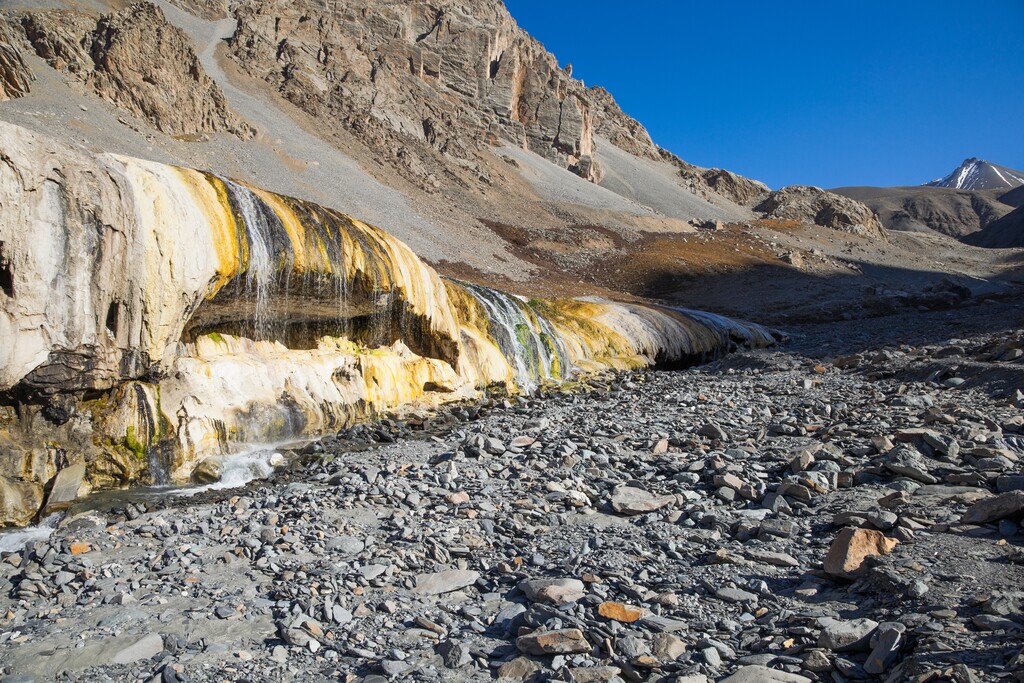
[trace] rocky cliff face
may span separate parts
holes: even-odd
[[[338,119],[350,129],[377,136],[382,146],[409,137],[445,154],[465,159],[480,143],[506,141],[526,148],[589,179],[598,179],[601,170],[593,162],[595,131],[631,153],[655,157],[657,152],[644,127],[623,113],[604,89],[588,89],[517,25],[500,2],[489,0],[402,1],[350,0],[321,6],[300,6],[283,0],[245,1],[233,8],[240,25],[232,41],[232,54],[243,69],[274,84],[288,99],[312,113]]]
[[[765,218],[774,219],[804,221],[837,230],[872,237],[886,238],[885,231],[874,212],[862,203],[815,187],[805,186],[789,186],[771,193],[756,206],[755,210],[763,213]]]
[[[148,121],[158,130],[174,136],[191,136],[220,131],[228,132],[244,138],[253,135],[251,128],[230,112],[222,92],[204,71],[186,35],[168,22],[160,9],[150,3],[139,3],[97,19],[68,9],[26,14],[22,19],[23,30],[39,56],[109,102]]]
[[[18,98],[29,92],[31,84],[34,79],[30,69],[25,63],[16,44],[19,36],[8,27],[0,24],[0,101]]]
[[[202,456],[230,452],[245,442],[267,442],[330,432],[375,412],[413,403],[431,405],[500,384],[512,391],[561,380],[576,372],[680,361],[724,350],[733,342],[769,343],[768,331],[708,314],[589,300],[524,301],[498,291],[441,278],[394,236],[338,212],[207,173],[114,155],[94,156],[7,124],[0,124],[0,338],[0,405],[6,407],[0,437],[0,523],[23,523],[38,509],[44,485],[61,467],[84,460],[89,485],[104,488],[142,479],[187,479]]]

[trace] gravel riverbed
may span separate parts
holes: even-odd
[[[863,345],[859,352],[822,359],[806,336],[787,348],[735,354],[716,363],[680,371],[651,371],[596,379],[569,392],[489,401],[360,427],[285,454],[292,465],[276,477],[236,488],[122,501],[66,516],[51,537],[0,555],[0,681],[46,681],[598,681],[947,681],[1024,680],[1024,554],[1020,523],[1024,511],[1023,335],[1012,331],[904,345]]]

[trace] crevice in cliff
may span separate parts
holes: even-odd
[[[121,304],[115,301],[110,303],[107,313],[105,323],[106,328],[117,340],[120,327],[120,314]]]

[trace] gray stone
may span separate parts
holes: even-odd
[[[626,486],[619,486],[614,490],[611,500],[612,507],[615,511],[625,515],[637,515],[652,512],[671,504],[675,501],[675,497],[670,495],[656,496],[642,489]]]
[[[850,651],[868,648],[871,635],[878,626],[878,622],[865,618],[846,620],[842,620],[829,617],[822,617],[817,620],[821,630],[817,643],[818,647],[838,652]]]
[[[348,556],[355,555],[363,551],[365,546],[363,541],[352,536],[338,536],[328,539],[326,546],[329,551],[336,552],[343,556]]]
[[[724,587],[718,589],[714,595],[720,599],[730,602],[740,603],[741,602],[757,602],[758,598],[756,594],[736,588]]]
[[[111,660],[112,664],[128,664],[139,660],[152,658],[164,650],[163,638],[159,634],[151,633],[137,640],[131,644],[121,649],[114,654]]]
[[[903,640],[903,635],[906,629],[904,624],[897,622],[885,622],[880,624],[871,639],[872,650],[863,668],[868,674],[880,675],[887,671],[896,659]]]
[[[67,509],[78,497],[83,486],[86,474],[86,467],[84,463],[76,463],[59,471],[54,478],[51,490],[41,514],[46,515]]]
[[[889,454],[884,461],[884,466],[892,472],[909,478],[927,485],[935,485],[940,481],[928,472],[923,459],[913,450],[901,447]]]
[[[446,640],[438,645],[438,653],[441,657],[446,668],[452,669],[456,669],[466,665],[472,660],[469,650],[465,645],[456,641]]]
[[[586,588],[582,581],[566,578],[564,579],[537,579],[520,581],[518,588],[532,601],[552,604],[560,606],[573,603],[586,596]]]
[[[786,672],[760,665],[752,665],[743,667],[727,678],[723,679],[720,683],[812,683],[812,679],[801,675]]]
[[[415,579],[415,586],[411,592],[421,595],[438,595],[455,591],[471,586],[479,579],[479,572],[467,570],[445,570],[437,573],[417,575]]]
[[[961,519],[962,523],[979,525],[1004,519],[1024,515],[1024,491],[1011,491],[978,501],[965,512]]]

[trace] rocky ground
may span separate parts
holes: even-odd
[[[567,393],[487,402],[358,428],[291,453],[291,468],[274,478],[233,490],[101,500],[67,516],[52,537],[0,556],[0,681],[442,680],[673,681],[945,681],[1024,680],[1024,555],[1019,521],[1024,513],[1024,394],[1024,334],[1017,331],[1022,307],[1005,303],[953,311],[860,323],[861,339],[836,326],[798,329],[783,349],[739,354],[703,367],[600,378]]]

